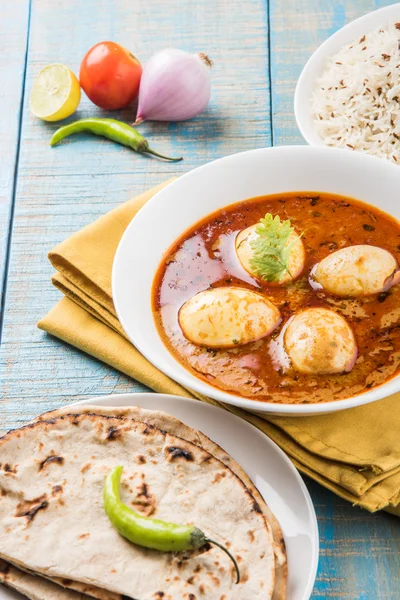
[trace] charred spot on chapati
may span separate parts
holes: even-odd
[[[52,495],[54,496],[60,493],[62,493],[63,489],[64,488],[60,485],[54,485],[52,488]]]
[[[141,455],[138,455],[137,459],[139,463],[140,464],[144,464],[146,463],[146,459],[145,456]]]
[[[113,417],[104,414],[102,422],[96,422],[96,415],[89,413],[90,414],[76,415],[79,424],[85,420],[93,421],[97,436],[101,442],[118,441],[120,442],[124,440],[126,435],[132,428],[132,423],[123,418]]]
[[[143,496],[146,498],[150,498],[150,496],[147,484],[143,482],[140,486],[139,489],[138,497],[142,497]]]
[[[143,482],[136,488],[137,490],[136,496],[131,503],[135,510],[139,512],[144,516],[149,517],[155,512],[156,508],[156,499],[154,495],[150,492],[148,484]],[[144,476],[144,474],[141,475]]]
[[[221,584],[221,580],[211,572],[208,572],[207,574],[211,579],[215,587],[217,587]]]
[[[201,463],[201,464],[210,462],[212,460],[212,456],[210,454],[203,456],[200,461]]]
[[[3,467],[4,472],[7,473],[16,474],[17,472],[17,466],[11,466],[10,464],[6,463]]]
[[[262,515],[262,511],[259,505],[256,500],[255,501],[251,493],[246,488],[245,492],[253,501],[252,506],[252,510],[257,513]]]
[[[217,483],[226,476],[226,472],[217,472],[215,475],[214,480],[213,478],[213,483]]]
[[[32,521],[35,516],[39,511],[47,508],[49,504],[47,500],[47,496],[48,495],[44,494],[32,500],[26,500],[22,502],[18,503],[15,516],[18,517],[26,517],[28,523]]]
[[[110,426],[107,431],[106,439],[110,441],[113,441],[122,437],[122,432],[120,428],[112,426]]]
[[[166,448],[166,450],[169,455],[169,460],[172,461],[175,459],[182,458],[188,461],[192,461],[194,460],[193,455],[191,452],[184,449],[180,447],[174,446],[170,446]]]
[[[248,581],[249,577],[248,570],[246,569],[243,571],[242,569],[241,574],[241,582],[244,583],[247,581]],[[232,573],[232,577],[234,577],[235,573],[235,570],[233,569],[231,569]]]
[[[64,463],[64,458],[60,456],[53,455],[51,455],[39,463],[39,470],[40,472],[43,468],[51,463],[55,463],[59,465],[63,465]]]
[[[150,433],[154,432],[155,429],[154,426],[147,423],[146,422],[145,426],[142,431],[143,434],[146,435],[150,434]]]

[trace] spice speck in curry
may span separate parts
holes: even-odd
[[[400,224],[390,216],[357,200],[329,194],[299,192],[254,198],[229,206],[210,215],[182,235],[162,259],[153,284],[153,310],[159,332],[167,348],[185,368],[214,387],[246,398],[278,403],[313,403],[337,400],[360,394],[384,383],[400,371],[400,272],[398,267]]]

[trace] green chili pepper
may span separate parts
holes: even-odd
[[[118,533],[134,544],[164,552],[184,551],[199,548],[208,543],[215,544],[229,556],[235,567],[237,579],[236,583],[240,582],[240,575],[237,563],[232,554],[221,544],[208,538],[201,530],[196,527],[188,525],[179,525],[156,519],[147,518],[132,510],[123,503],[120,498],[120,483],[123,467],[119,465],[111,471],[105,481],[103,493],[104,509],[111,523]]]
[[[51,147],[55,145],[65,138],[75,133],[88,132],[98,136],[107,138],[115,142],[131,148],[138,153],[150,154],[169,161],[181,161],[183,157],[177,158],[171,158],[160,154],[150,148],[147,140],[138,132],[127,124],[123,122],[107,118],[88,118],[76,121],[61,127],[53,134],[50,143]]]

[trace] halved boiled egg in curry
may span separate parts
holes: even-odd
[[[279,310],[265,297],[258,293],[238,287],[221,287],[200,292],[185,302],[179,312],[179,323],[185,336],[195,344],[209,348],[228,348],[246,344],[262,339],[276,329],[281,321]]]
[[[287,268],[278,279],[269,280],[271,284],[279,285],[283,285],[290,283],[300,275],[304,267],[305,257],[304,245],[300,236],[293,231],[288,237],[285,246],[289,247]],[[256,229],[260,226],[256,224],[239,232],[236,238],[235,245],[238,258],[243,267],[252,275],[255,277],[263,276],[257,272],[257,266],[256,257],[253,245],[259,237]]]
[[[324,290],[340,297],[356,297],[373,295],[387,290],[400,281],[400,273],[397,262],[393,255],[385,249],[370,245],[354,245],[336,251],[326,257],[313,268],[310,277],[310,283],[316,287],[320,286]]]
[[[353,332],[347,321],[335,311],[320,307],[302,310],[289,319],[284,335],[284,347],[290,359],[293,368],[300,373],[312,375],[325,375],[350,372],[353,367],[357,356],[357,348]]]
[[[153,284],[153,309],[159,333],[170,351],[189,371],[217,388],[251,399],[279,403],[312,403],[336,400],[358,394],[380,385],[396,375],[400,369],[400,280],[398,261],[400,255],[400,224],[388,215],[357,200],[333,195],[302,192],[260,197],[229,206],[209,216],[180,237],[162,260]]]

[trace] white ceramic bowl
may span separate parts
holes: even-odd
[[[326,66],[327,59],[335,54],[345,45],[380,26],[384,26],[391,21],[400,21],[400,2],[396,4],[373,11],[351,22],[336,32],[317,48],[306,64],[298,80],[295,92],[294,103],[294,110],[297,124],[303,137],[309,144],[325,146],[325,143],[316,130],[311,111],[311,99],[319,78]]]
[[[302,192],[328,192],[354,197],[386,211],[400,220],[400,168],[387,161],[360,153],[349,153],[336,149],[301,146],[289,146],[254,150],[226,157],[191,171],[163,189],[146,204],[132,221],[123,235],[114,260],[112,279],[113,298],[118,317],[126,333],[134,345],[158,368],[183,386],[223,402],[258,411],[284,415],[311,415],[346,409],[374,401],[400,390],[400,376],[362,395],[334,402],[304,405],[276,404],[250,400],[216,389],[193,375],[177,362],[164,345],[156,329],[151,308],[151,289],[154,275],[164,253],[178,237],[199,220],[218,209],[245,199],[262,195],[297,191]]]

